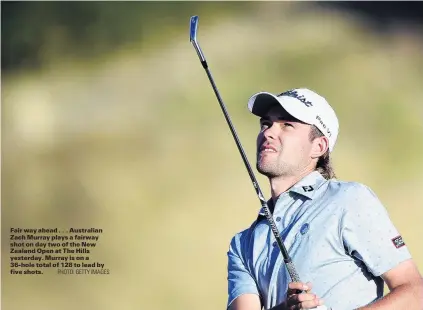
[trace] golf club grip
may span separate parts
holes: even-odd
[[[290,275],[292,282],[301,282],[300,278],[292,261],[288,261],[290,262],[285,262],[288,272]]]

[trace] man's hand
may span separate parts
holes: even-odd
[[[317,297],[315,294],[311,293],[312,284],[309,282],[307,283],[293,282],[288,285],[288,289],[287,296],[285,304],[285,309],[288,310],[312,309],[317,307],[323,305],[323,300]],[[298,294],[298,291],[306,291],[303,293]]]

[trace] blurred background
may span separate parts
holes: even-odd
[[[257,119],[248,112],[246,105],[250,95],[263,90],[278,93],[294,87],[308,87],[326,97],[340,118],[340,135],[333,154],[335,169],[339,179],[364,183],[373,189],[385,205],[422,271],[423,255],[420,238],[423,234],[423,199],[420,193],[423,183],[423,75],[422,3],[416,2],[97,2],[1,2],[2,133],[2,310],[137,309],[225,309],[227,296],[226,269],[228,244],[234,234],[248,227],[255,218],[260,205],[207,77],[189,40],[189,17],[200,15],[198,39],[250,162],[255,166],[255,140],[258,129]],[[51,271],[42,276],[9,276],[9,233],[10,227],[95,227],[104,229],[91,259],[105,263],[112,273],[106,276],[60,276]],[[257,174],[263,192],[269,197],[268,180]]]

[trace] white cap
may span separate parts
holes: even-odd
[[[248,102],[248,109],[254,114],[261,117],[276,103],[278,103],[291,115],[297,119],[308,124],[316,126],[329,140],[329,150],[331,153],[336,142],[339,130],[339,123],[335,112],[326,100],[326,99],[311,90],[304,88],[299,88],[286,91],[278,95],[276,95],[266,92],[260,92],[252,96]]]

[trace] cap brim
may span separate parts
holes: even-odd
[[[255,114],[256,116],[263,117],[272,107],[280,105],[280,102],[279,102],[277,97],[270,93],[266,92],[261,92],[254,95],[249,99],[248,103],[248,107],[251,113]]]
[[[289,114],[295,118],[301,121],[309,124],[313,124],[313,119],[311,119],[309,114],[307,110],[301,105],[299,105],[296,99],[287,97],[278,97],[270,93],[266,92],[261,92],[254,95],[249,99],[248,103],[248,107],[251,113],[255,114],[257,116],[261,117],[265,116],[272,107],[276,106],[280,106]]]

